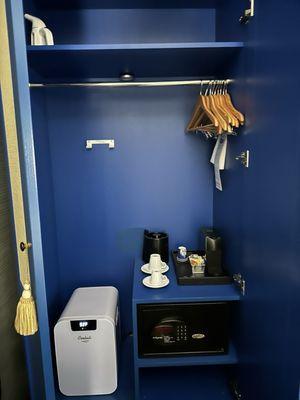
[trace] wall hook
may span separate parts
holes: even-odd
[[[86,140],[86,149],[92,149],[93,147],[93,145],[108,145],[109,149],[113,149],[115,147],[115,143],[113,139],[109,139],[105,140]]]

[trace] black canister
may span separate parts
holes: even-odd
[[[221,237],[217,234],[215,230],[211,228],[203,228],[202,231],[205,236],[205,242],[206,264],[206,272],[207,276],[223,276],[224,274],[222,267],[222,242]]]
[[[162,261],[168,263],[169,259],[169,247],[168,234],[163,232],[151,232],[145,229],[144,233],[143,252],[143,259],[145,263],[149,263],[150,255],[153,254],[160,254]]]

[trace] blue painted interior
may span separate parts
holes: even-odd
[[[208,77],[213,78],[217,76],[221,77],[228,76],[227,72],[229,67],[239,54],[244,44],[240,42],[195,42],[191,43],[157,43],[109,45],[68,45],[46,46],[28,46],[28,59],[30,70],[30,83],[48,82],[52,83],[73,81],[77,82],[96,81],[105,79],[118,80],[120,75],[125,72],[133,73],[136,79],[143,78],[153,79],[161,77],[176,79],[180,77],[192,78],[197,77]]]
[[[51,161],[49,144],[49,140],[47,132],[48,128],[47,120],[45,117],[45,97],[41,91],[31,91],[31,100],[34,105],[33,110],[34,115],[33,122],[33,131],[39,133],[34,136],[35,148],[39,151],[35,151],[38,177],[38,187],[39,193],[48,193],[41,199],[40,210],[40,216],[44,234],[42,236],[44,262],[47,296],[47,300],[49,312],[49,319],[51,327],[56,321],[58,312],[59,312],[57,299],[60,299],[60,291],[57,246],[56,219],[54,201],[54,191],[53,182],[49,173],[51,170]]]
[[[243,24],[239,23],[239,17],[243,15],[245,10],[249,5],[248,0],[244,1],[222,0],[217,3],[215,19],[216,33],[216,40],[218,41],[222,40],[227,41],[237,40],[237,38],[243,41],[247,39],[247,34],[249,27],[253,24]],[[233,64],[237,66],[240,64],[235,61]],[[239,67],[240,73],[241,71],[240,65]]]
[[[188,400],[233,400],[228,387],[227,377],[229,370],[223,367],[206,366],[204,367],[166,368],[161,368],[157,369],[149,368],[141,370],[141,376],[143,383],[140,392],[140,399],[159,400],[163,400],[167,398],[179,399],[186,398],[188,393]]]
[[[49,89],[42,92],[45,97],[45,108],[42,115],[40,97],[32,96],[33,117],[37,113],[47,119],[47,126],[40,125],[34,130],[39,192],[44,243],[50,243],[46,269],[51,281],[58,274],[60,298],[56,296],[56,288],[48,287],[50,298],[58,303],[60,309],[64,306],[73,290],[78,286],[112,284],[120,289],[124,331],[129,332],[131,328],[130,318],[131,286],[133,266],[132,259],[137,249],[141,251],[141,237],[144,228],[166,230],[170,235],[170,249],[183,243],[195,249],[200,245],[199,226],[212,224],[212,176],[209,160],[211,145],[195,136],[186,135],[184,131],[197,94],[197,88],[162,88],[122,89],[70,89],[63,92],[59,89]],[[111,151],[105,146],[96,146],[91,150],[85,150],[85,140],[113,138],[117,147]],[[130,233],[131,242],[126,237]],[[57,250],[58,260],[54,257]]]
[[[46,22],[47,26],[53,33],[55,44],[76,44],[129,43],[174,42],[215,41],[215,9],[141,9],[137,9],[92,9],[70,10],[49,10],[38,12],[38,16]],[[27,21],[26,24],[28,40],[30,38],[31,22]],[[66,20],[68,25],[68,29],[66,29]]]
[[[70,81],[75,80],[86,81],[105,78],[116,79],[124,72],[131,72],[138,78],[177,77],[211,77],[218,76],[222,78],[242,46],[237,35],[230,42],[224,43],[222,30],[216,26],[217,14],[214,2],[208,1],[193,6],[188,1],[186,5],[177,1],[170,7],[161,8],[163,4],[145,8],[146,2],[137,6],[133,1],[129,9],[125,4],[116,8],[116,3],[112,3],[109,9],[105,8],[104,3],[100,1],[91,8],[89,2],[77,4],[78,9],[71,6],[62,9],[55,1],[49,8],[49,3],[39,2],[40,7],[36,7],[37,2],[25,1],[25,10],[43,19],[54,34],[55,47],[28,47],[28,57],[31,82]],[[27,44],[30,43],[31,23],[26,20]],[[227,21],[225,32],[232,21],[226,16],[222,22]]]

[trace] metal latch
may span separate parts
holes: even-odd
[[[247,169],[249,166],[249,162],[250,154],[249,150],[245,150],[247,151],[244,151],[238,156],[234,158],[238,161],[242,161],[241,162]]]
[[[233,275],[233,279],[236,285],[239,287],[242,294],[243,295],[245,295],[246,286],[246,282],[245,281],[240,273]]]
[[[249,21],[254,15],[254,0],[249,0],[250,2],[250,8],[249,8],[244,11],[244,15],[241,16],[239,20],[241,22],[239,23],[247,24]]]

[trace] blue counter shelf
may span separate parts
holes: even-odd
[[[240,300],[240,294],[234,284],[205,285],[178,285],[172,261],[169,262],[170,270],[166,273],[170,281],[169,285],[163,288],[154,290],[146,287],[142,284],[142,280],[146,275],[142,273],[140,269],[143,264],[142,259],[137,259],[134,268],[133,291],[132,303],[134,342],[134,365],[135,389],[136,399],[142,399],[145,392],[145,387],[143,375],[148,375],[141,371],[148,369],[153,369],[157,370],[176,367],[175,370],[188,367],[196,367],[201,369],[201,366],[218,366],[233,365],[238,363],[237,353],[233,343],[230,343],[228,353],[224,355],[205,355],[193,356],[171,357],[152,357],[142,358],[138,356],[137,331],[137,305],[142,304],[188,302],[200,302],[225,301],[236,302]],[[219,392],[216,391],[216,396],[218,395],[225,399],[229,398],[224,394],[224,398],[220,394],[228,392],[225,382]],[[151,393],[144,396],[151,399]],[[150,384],[149,391],[151,391]]]
[[[142,283],[142,279],[146,276],[140,269],[143,264],[143,261],[139,259],[135,263],[133,287],[133,304],[140,304],[162,303],[177,302],[191,302],[198,301],[196,302],[221,301],[240,301],[240,295],[235,285],[234,284],[202,285],[178,285],[172,261],[170,260],[169,265],[170,269],[166,274],[170,281],[169,285],[164,288],[155,290],[145,287]]]

